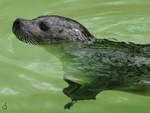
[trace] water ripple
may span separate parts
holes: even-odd
[[[16,95],[20,93],[10,88],[4,88],[0,90],[0,94],[5,95]]]
[[[33,87],[41,90],[56,91],[61,91],[61,88],[57,88],[51,84],[46,82],[42,82],[37,84],[32,84]]]

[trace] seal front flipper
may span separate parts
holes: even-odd
[[[64,94],[67,95],[67,96],[72,98],[72,99],[74,98],[70,96],[75,92],[77,91],[75,90],[78,90],[81,86],[81,85],[70,80],[66,78],[63,79],[70,85],[68,87],[63,89]]]
[[[65,105],[65,108],[69,108],[73,105],[75,101],[84,100],[89,100],[94,99],[94,100],[96,99],[96,95],[102,91],[103,90],[98,89],[95,85],[98,85],[96,84],[80,84],[76,82],[73,82],[75,81],[68,79],[70,78],[64,78],[64,79],[69,85],[68,87],[63,89],[64,94],[71,98],[72,100],[73,101]]]
[[[71,102],[67,103],[64,107],[64,109],[69,109],[78,101],[72,100]]]

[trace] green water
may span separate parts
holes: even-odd
[[[130,41],[138,43],[150,43],[150,31],[149,33],[150,25],[150,1],[148,0],[102,0],[58,0],[60,1],[52,0],[1,0],[0,3],[0,113],[68,113],[114,113],[150,113],[150,97],[144,96],[128,93],[116,91],[107,91],[103,92],[98,95],[96,100],[89,101],[81,101],[76,104],[71,110],[64,110],[63,105],[71,100],[62,93],[62,89],[67,86],[63,79],[63,74],[62,65],[61,61],[52,54],[43,48],[36,46],[32,46],[19,41],[16,38],[11,31],[12,23],[17,17],[22,18],[31,19],[41,15],[45,15],[52,14],[64,16],[72,18],[78,21],[87,27],[89,30],[95,37],[100,38],[115,39],[117,40]],[[6,105],[8,109],[1,109],[5,107]]]

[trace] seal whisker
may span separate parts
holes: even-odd
[[[32,38],[31,40],[29,40],[31,44],[33,44],[34,46],[35,42]]]

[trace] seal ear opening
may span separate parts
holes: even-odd
[[[63,28],[59,28],[57,32],[60,33],[61,33],[65,30]]]

